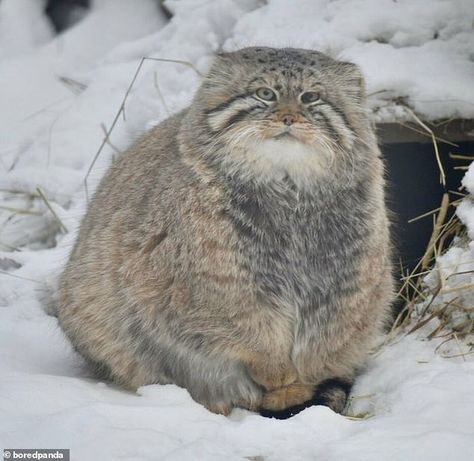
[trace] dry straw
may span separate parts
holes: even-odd
[[[442,355],[448,358],[463,357],[474,353],[474,345],[471,341],[474,333],[474,307],[467,304],[465,295],[473,294],[474,284],[470,283],[448,287],[450,279],[454,277],[473,273],[474,271],[458,271],[444,276],[436,263],[439,256],[443,254],[453,245],[454,237],[456,237],[456,245],[467,244],[468,240],[465,229],[455,213],[449,214],[450,208],[454,208],[467,196],[462,192],[462,187],[457,191],[449,191],[444,193],[439,207],[410,220],[412,222],[432,216],[433,222],[433,231],[425,252],[414,269],[401,277],[402,284],[397,294],[404,302],[404,306],[397,317],[387,338],[386,343],[403,332],[410,334],[420,330],[426,326],[426,339],[443,338],[435,351],[440,352],[446,344],[451,342],[460,352]],[[417,122],[428,131],[433,143],[436,157],[440,168],[440,175],[443,186],[445,176],[438,149],[437,140],[443,141],[428,127],[410,110]],[[437,277],[437,283],[433,288],[424,283],[425,277],[432,272]],[[474,160],[474,156],[467,155],[451,154],[452,159],[470,162]],[[450,196],[461,196],[453,201]],[[449,300],[444,299],[446,294],[450,294]]]

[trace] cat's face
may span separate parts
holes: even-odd
[[[236,52],[219,55],[201,89],[201,101],[205,102],[205,121],[213,139],[228,143],[229,161],[241,165],[248,164],[269,174],[278,170],[295,175],[327,170],[351,149],[358,132],[352,123],[362,111],[363,92],[361,75],[354,65],[336,61],[318,52],[293,49],[247,48]]]

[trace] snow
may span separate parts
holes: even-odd
[[[53,35],[53,28],[47,19],[41,14],[46,2],[43,0],[3,0],[0,5],[0,58],[12,57],[19,54],[32,50],[40,44],[46,43],[52,39]]]
[[[474,201],[466,199],[467,200],[462,201],[457,209],[457,213],[459,217],[466,227],[469,235],[470,239],[474,241]],[[472,195],[474,195],[474,163],[471,164],[464,178],[463,179],[462,183],[466,190]]]
[[[472,1],[468,0],[335,0],[269,0],[187,0],[166,2],[175,16],[168,24],[153,0],[94,0],[92,11],[74,27],[55,37],[38,0],[1,0],[0,11],[0,201],[0,448],[71,448],[72,459],[106,460],[231,460],[254,459],[277,460],[470,460],[474,451],[472,412],[474,405],[474,356],[460,356],[455,344],[441,355],[434,352],[439,340],[423,341],[423,329],[412,335],[396,337],[373,355],[355,387],[348,414],[363,417],[351,420],[324,407],[312,407],[286,421],[271,420],[237,409],[228,418],[211,414],[176,386],[145,386],[136,395],[94,380],[63,336],[54,317],[47,315],[57,278],[64,265],[86,207],[85,179],[96,153],[117,112],[142,56],[187,61],[204,73],[214,52],[221,47],[230,50],[249,44],[315,47],[358,63],[366,74],[369,93],[388,90],[370,97],[375,119],[388,121],[407,115],[393,98],[406,101],[418,114],[428,119],[474,116]],[[112,160],[147,129],[188,104],[200,78],[188,64],[146,60],[110,138],[86,180],[90,194]],[[474,205],[467,197],[456,211],[469,230],[469,238],[438,259],[438,270],[447,276],[457,271],[467,272],[448,279],[450,284],[474,284]],[[462,182],[467,192],[474,193],[474,168],[473,164]],[[473,290],[464,292],[468,303],[473,295]],[[434,273],[425,281],[435,284]]]

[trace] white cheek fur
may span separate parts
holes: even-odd
[[[255,141],[249,140],[244,147],[233,149],[227,157],[228,166],[238,174],[264,181],[276,180],[288,176],[298,185],[302,187],[313,184],[315,180],[324,176],[330,171],[334,157],[334,153],[321,144],[306,145],[296,140],[289,139]]]

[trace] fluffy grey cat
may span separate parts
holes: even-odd
[[[107,377],[130,389],[153,383],[174,383],[187,389],[193,398],[214,412],[227,414],[236,406],[278,415],[280,411],[295,412],[311,403],[320,403],[342,412],[353,381],[386,318],[392,294],[389,227],[384,199],[383,165],[366,109],[363,78],[355,65],[331,59],[320,52],[298,49],[247,48],[218,56],[190,106],[153,129],[114,164],[101,183],[91,203],[65,271],[60,280],[59,323],[77,350]]]

